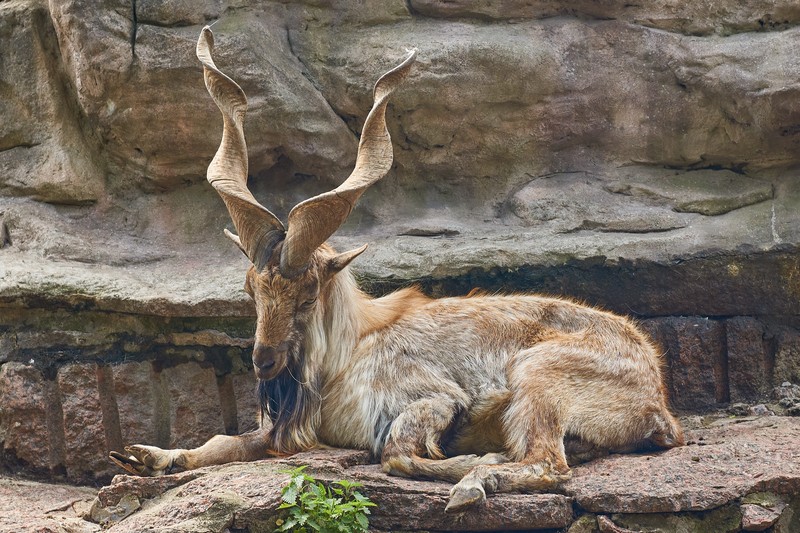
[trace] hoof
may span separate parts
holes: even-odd
[[[555,471],[550,465],[544,464],[546,465],[534,465],[534,471],[544,484],[550,486],[556,486],[564,483],[570,480],[572,476],[572,471],[568,470],[564,472]]]
[[[110,461],[131,475],[140,476],[146,476],[151,475],[146,472],[146,467],[138,460],[132,456],[127,456],[115,451],[110,451],[109,456]]]
[[[555,489],[570,480],[572,476],[572,470],[561,473],[554,471],[550,465],[546,463],[539,463],[525,466],[522,472],[527,479],[523,482],[523,486],[528,490],[540,490],[547,491]]]
[[[555,485],[559,485],[563,484],[569,481],[572,477],[572,471],[570,470],[564,473],[560,473],[551,475]]]
[[[455,513],[462,512],[473,506],[483,503],[486,499],[484,488],[477,484],[465,484],[459,483],[450,491],[450,498],[445,509],[445,513]]]
[[[125,447],[125,451],[130,455],[125,455],[114,451],[110,452],[109,459],[115,464],[131,474],[141,476],[158,476],[166,474],[172,467],[174,463],[174,459],[169,451],[152,446],[136,445]]]

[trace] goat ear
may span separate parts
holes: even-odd
[[[237,246],[245,255],[249,257],[239,237],[231,232],[227,229],[224,229],[224,234],[237,245]]]
[[[367,249],[368,245],[366,244],[359,248],[338,254],[330,259],[328,261],[328,270],[330,274],[334,274],[340,271],[350,264],[353,260],[361,254]]]

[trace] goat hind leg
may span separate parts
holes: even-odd
[[[381,463],[384,470],[387,474],[405,477],[441,480],[455,483],[476,466],[483,464],[500,464],[508,461],[502,454],[490,453],[482,456],[470,455],[461,455],[445,459],[440,447],[440,438],[452,426],[457,410],[457,403],[446,397],[439,396],[416,401],[409,405],[395,420],[382,454]]]
[[[133,475],[157,476],[169,473],[175,470],[189,470],[206,466],[241,461],[252,461],[269,457],[268,439],[269,429],[265,428],[236,436],[217,435],[198,448],[190,449],[162,449],[156,446],[134,445],[124,448],[128,455],[112,451],[110,455],[110,460]]]
[[[457,482],[451,490],[446,512],[459,512],[471,506],[484,502],[487,493],[504,492],[527,492],[541,490],[551,490],[570,479],[571,473],[564,454],[563,443],[563,436],[558,426],[546,427],[539,425],[541,431],[520,462],[507,462],[503,464],[481,464],[476,466]]]
[[[511,391],[511,399],[503,417],[504,433],[506,437],[506,450],[512,461],[501,465],[478,465],[467,474],[452,488],[446,512],[459,512],[468,507],[485,501],[487,492],[500,492],[548,490],[556,487],[570,478],[571,474],[564,451],[565,421],[564,409],[569,403],[569,384],[565,382],[569,375],[563,367],[564,362],[559,355],[559,346],[554,343],[544,343],[535,347],[521,352],[512,359],[509,368],[509,387]]]

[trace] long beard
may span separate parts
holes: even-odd
[[[321,402],[317,373],[307,372],[304,367],[305,355],[302,347],[299,343],[289,355],[287,366],[279,375],[270,380],[259,380],[258,390],[262,414],[268,416],[272,423],[272,429],[270,433],[270,443],[271,451],[281,454],[291,454],[310,449],[318,445],[316,431],[318,424]]]

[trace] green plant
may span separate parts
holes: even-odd
[[[291,476],[289,483],[283,487],[281,494],[282,503],[278,508],[287,510],[287,517],[277,520],[275,532],[291,531],[301,533],[317,532],[326,533],[364,533],[368,531],[368,523],[369,507],[376,506],[369,499],[356,490],[361,484],[344,480],[331,483],[327,486],[304,472],[306,466],[302,466],[288,472]]]

